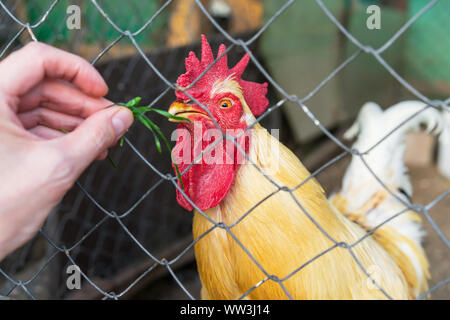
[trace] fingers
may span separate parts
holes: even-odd
[[[59,130],[55,130],[44,126],[37,126],[35,127],[30,129],[27,131],[38,137],[42,139],[49,140],[50,140],[62,137],[63,136],[69,133],[65,133]],[[103,150],[95,160],[99,161],[102,160],[106,159],[106,158],[108,154],[108,150]]]
[[[102,152],[96,159],[96,160],[100,161],[106,159],[107,155],[108,155],[108,151],[106,150]]]
[[[49,140],[59,138],[70,132],[66,132],[64,132],[60,130],[57,130],[49,128],[45,126],[38,125],[38,126],[32,128],[27,131],[38,137],[42,139]],[[99,160],[98,161],[106,159],[106,158],[108,154],[108,150],[103,150],[95,160]],[[69,129],[65,129],[67,130],[69,131]]]
[[[85,60],[80,57],[41,43],[34,42],[27,45],[23,48],[10,55],[0,63],[0,74],[9,76],[0,78],[0,90],[11,96],[21,96],[35,86],[45,78],[61,79],[72,83],[83,91],[85,94],[97,97],[106,95],[108,89],[106,84],[101,76],[94,67]]]
[[[37,126],[31,129],[28,131],[36,136],[47,140],[52,139],[58,138],[66,134],[61,131],[56,130],[43,126]]]
[[[97,111],[112,104],[110,101],[101,97],[94,97],[87,95],[78,89],[64,82],[56,80],[45,80],[21,97],[17,112],[25,112],[37,107],[40,106],[60,112],[85,118]]]
[[[96,159],[100,159],[106,156],[105,151],[110,147],[116,143],[118,139],[122,136],[131,125],[134,119],[131,111],[126,108],[120,107],[113,107],[99,111],[88,118],[72,132],[56,140],[57,146],[71,164],[74,169],[75,179],[83,172],[90,163]]]
[[[44,108],[37,108],[30,111],[23,113],[17,115],[25,129],[30,129],[40,125],[43,125],[52,129],[60,131],[63,129],[70,131],[74,130],[77,126],[81,124],[83,120],[82,118],[68,115]]]

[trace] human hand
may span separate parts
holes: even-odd
[[[112,103],[103,98],[109,89],[98,72],[85,60],[77,56],[41,43],[31,43],[9,56],[0,63],[0,260],[32,238],[42,225],[48,215],[91,162],[106,157],[108,148],[115,144],[133,122],[133,115],[127,108],[119,107],[104,108]],[[62,129],[72,132],[64,135]]]

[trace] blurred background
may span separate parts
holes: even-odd
[[[64,299],[98,299],[104,296],[92,283],[106,292],[118,293],[128,288],[125,298],[159,299],[188,298],[167,269],[156,265],[136,244],[116,221],[107,217],[98,206],[120,214],[134,208],[122,221],[141,244],[156,257],[170,259],[177,257],[192,241],[191,229],[192,215],[177,205],[173,185],[161,179],[126,145],[112,149],[111,156],[119,167],[115,171],[106,161],[92,165],[80,180],[81,186],[97,201],[95,205],[79,187],[74,187],[51,215],[44,227],[45,232],[0,263],[1,270],[15,280],[28,281],[29,294],[0,274],[0,295],[11,298]],[[3,57],[32,40],[26,29],[18,35],[21,27],[10,15],[25,23],[39,24],[31,29],[36,39],[80,55],[94,63],[110,87],[108,98],[116,102],[124,102],[136,96],[143,97],[143,105],[152,103],[157,108],[166,109],[174,98],[174,93],[149,66],[129,39],[117,30],[139,31],[133,38],[151,62],[172,84],[184,70],[184,59],[189,51],[200,52],[200,34],[206,34],[215,53],[220,43],[232,44],[210,20],[194,0],[150,1],[17,0],[1,1],[0,16],[0,50],[4,51]],[[334,24],[315,1],[295,1],[281,12],[285,2],[272,0],[205,0],[200,3],[220,27],[235,39],[247,40],[258,34],[250,48],[262,67],[278,85],[290,94],[304,98],[358,49]],[[450,95],[450,1],[440,1],[417,20],[382,54],[383,59],[404,79],[428,98],[444,100]],[[384,107],[409,99],[418,100],[371,55],[363,53],[328,81],[306,104],[323,125],[340,139],[366,101],[374,101]],[[378,49],[430,1],[424,0],[329,0],[323,2],[340,23],[360,42]],[[265,128],[280,128],[280,139],[299,156],[311,172],[343,151],[326,136],[297,105],[287,102],[263,120]],[[450,187],[450,182],[435,169],[436,140],[424,134],[414,134],[409,140],[405,158],[414,186],[413,203],[426,204]],[[425,247],[431,261],[432,280],[430,286],[450,277],[450,260],[447,247],[426,221],[428,234]],[[169,153],[157,154],[151,135],[137,122],[126,136],[140,152],[163,174],[171,172]],[[172,267],[178,279],[194,297],[199,297],[200,286],[192,249],[183,254]],[[342,175],[350,160],[348,156],[321,173],[318,178],[328,194],[339,189]],[[70,256],[92,282],[84,280],[81,290],[68,290],[66,286],[66,267],[72,263],[64,253],[54,247],[69,249]],[[446,197],[429,212],[446,236],[450,236],[450,197]],[[366,27],[367,7],[373,3],[381,7],[381,29],[370,30]],[[74,4],[81,8],[81,28],[70,30],[66,26],[68,6]],[[269,80],[252,61],[244,74],[244,79],[262,82]],[[435,299],[450,299],[450,286],[442,286],[431,296]],[[269,100],[273,106],[283,98],[273,85],[269,84]],[[246,52],[235,45],[229,53],[230,66]],[[163,118],[155,116],[155,120],[167,135],[175,128]],[[281,14],[266,28],[262,29],[276,14]]]

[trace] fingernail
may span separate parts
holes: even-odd
[[[115,131],[116,137],[119,137],[123,135],[128,128],[132,123],[133,120],[131,112],[127,110],[120,110],[113,116],[112,121],[113,126]]]

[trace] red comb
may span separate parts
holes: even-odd
[[[221,44],[218,51],[217,57],[223,55],[192,87],[187,90],[189,94],[202,103],[206,101],[209,97],[209,93],[213,85],[217,79],[224,79],[231,75],[241,86],[245,100],[253,114],[257,116],[263,113],[269,103],[266,97],[267,89],[267,83],[261,84],[249,81],[242,80],[241,77],[250,59],[249,55],[245,54],[243,58],[231,69],[228,68],[227,57],[224,53],[226,49],[225,45]],[[177,78],[177,85],[183,88],[187,87],[193,83],[215,60],[210,46],[205,36],[202,34],[202,44],[201,61],[196,57],[195,53],[191,51],[185,60],[186,72]],[[189,100],[189,97],[182,92],[176,91],[177,98],[183,100]]]

